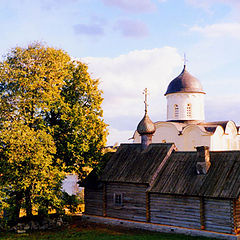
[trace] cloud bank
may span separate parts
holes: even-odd
[[[81,59],[80,60],[88,64],[90,73],[96,78],[100,78],[101,83],[100,87],[104,90],[104,100],[103,104],[104,116],[105,121],[109,124],[110,135],[108,139],[108,144],[127,142],[128,138],[132,137],[138,123],[144,115],[144,106],[142,93],[144,88],[147,87],[150,93],[149,102],[149,113],[153,121],[162,120],[166,120],[166,101],[163,95],[165,92],[168,84],[176,74],[182,70],[182,58],[174,47],[165,47],[148,50],[136,50],[114,58],[99,58],[89,57]]]
[[[216,4],[220,4],[218,3],[224,4],[233,8],[240,8],[240,4],[239,0],[200,0],[202,1],[196,0],[185,0],[187,3],[192,5],[193,6],[201,8],[205,10],[210,11],[210,9]]]
[[[190,30],[196,32],[198,32],[202,34],[206,37],[216,38],[225,37],[229,37],[233,38],[240,39],[240,23],[219,23],[215,24],[209,25],[203,27],[197,26],[192,27]]]

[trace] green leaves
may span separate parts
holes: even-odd
[[[64,175],[63,171],[77,173],[80,180],[86,175],[87,171],[101,160],[102,154],[102,149],[105,145],[107,132],[106,125],[103,120],[101,104],[103,100],[99,86],[99,80],[90,78],[87,66],[78,61],[73,61],[67,53],[60,49],[55,49],[38,43],[34,43],[25,48],[17,47],[12,49],[0,64],[0,167],[0,192],[2,187],[3,191],[13,197],[10,203],[23,206],[24,200],[27,213],[31,212],[31,204],[44,204],[48,206],[59,206],[60,202],[59,197],[62,179]],[[3,199],[7,203],[7,198]]]
[[[60,95],[64,81],[68,76],[68,66],[70,58],[64,51],[42,46],[38,43],[35,43],[28,46],[28,48],[19,48],[19,47],[12,49],[7,56],[5,61],[1,63],[1,77],[2,81],[1,85],[2,87],[0,91],[1,99],[5,106],[11,106],[11,111],[4,111],[5,114],[0,117],[9,119],[22,119],[26,122],[33,124],[37,120],[42,120],[42,112],[49,111],[56,101],[60,101],[61,96]]]
[[[106,125],[102,118],[102,113],[101,104],[103,100],[101,95],[102,91],[98,89],[99,81],[91,78],[87,71],[88,70],[87,66],[78,61],[74,61],[69,64],[69,72],[70,76],[66,81],[61,93],[63,101],[57,110],[50,112],[47,119],[50,126],[52,126],[54,130],[54,137],[57,148],[57,158],[62,159],[67,167],[68,171],[74,171],[78,173],[80,179],[84,177],[86,173],[85,168],[87,167],[91,167],[99,161],[101,156],[101,149],[105,146],[107,133],[106,130]]]
[[[7,188],[10,195],[15,194],[15,192],[29,193],[31,197],[31,201],[36,204],[44,198],[51,199],[55,198],[57,186],[59,190],[61,181],[64,177],[64,173],[52,164],[54,154],[56,153],[56,148],[52,136],[44,130],[33,130],[22,121],[14,121],[12,122],[4,122],[2,133],[0,136],[0,172],[3,173],[0,179],[0,186],[4,186]],[[23,199],[24,194],[22,194]]]

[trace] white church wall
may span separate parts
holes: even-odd
[[[175,143],[175,144],[178,149],[181,148],[181,143],[179,140],[179,132],[175,126],[174,124],[166,122],[160,122],[156,127],[156,131],[153,136],[152,141],[155,143]]]
[[[153,135],[152,140],[153,143],[175,143],[176,146],[178,150],[182,149],[182,143],[180,139],[179,138],[179,131],[173,123],[167,122],[158,122],[156,125],[156,131]],[[139,143],[141,142],[141,138],[139,134],[136,132],[135,131],[134,138],[134,143]]]
[[[238,142],[239,137],[238,137],[237,133],[237,129],[235,123],[231,121],[229,121],[226,126],[225,133],[225,135],[223,137],[225,138],[225,142],[226,144],[227,150],[235,150],[239,149]]]
[[[174,143],[179,151],[195,151],[197,146],[208,146],[211,151],[236,150],[240,150],[240,136],[237,131],[235,124],[231,121],[228,122],[224,133],[224,129],[219,125],[213,134],[206,132],[202,126],[192,124],[185,127],[183,131],[181,131],[181,127],[177,128],[176,126],[183,126],[179,123],[163,122],[158,122],[156,125],[156,131],[153,136],[152,141],[154,143]],[[140,143],[141,141],[140,135],[136,131],[134,137],[134,143]]]
[[[166,96],[167,100],[167,120],[203,120],[205,119],[204,112],[204,94],[200,93],[176,93],[172,94],[169,94]],[[188,105],[189,105],[191,109],[190,113],[188,113]],[[178,110],[175,110],[177,106]]]
[[[238,131],[234,122],[230,121],[226,124],[225,133],[224,130],[221,126],[218,126],[211,139],[212,150],[214,151],[229,150],[240,150],[240,136],[238,133]]]
[[[181,142],[182,140],[183,144],[181,151],[196,151],[196,147],[201,146],[208,146],[211,150],[211,135],[207,134],[199,126],[195,125],[189,125],[184,129],[182,133],[182,137]]]
[[[226,124],[225,134],[232,135],[232,136],[236,136],[237,134],[237,129],[235,123],[232,121],[228,121],[227,126]]]
[[[195,125],[190,125],[185,128],[183,132],[179,131],[181,130],[176,127],[177,124],[169,122],[158,122],[156,125],[156,131],[153,136],[152,141],[154,143],[174,143],[179,151],[195,151],[197,146],[209,146],[210,149],[211,147],[211,135],[207,135],[205,131],[204,133],[199,126]],[[140,135],[136,132],[134,136],[134,142],[136,143],[140,143],[141,141]]]
[[[224,141],[225,141],[224,138],[224,129],[220,126],[218,126],[215,131],[213,135],[211,137],[211,145],[210,149],[213,151],[226,150],[226,145]]]

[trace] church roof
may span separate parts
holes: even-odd
[[[237,198],[240,193],[240,151],[220,151],[218,152],[210,152],[210,159],[211,165],[206,175],[200,175],[196,174],[197,152],[173,152],[163,168],[160,172],[150,192],[154,192],[164,194],[184,195],[193,196],[199,196],[219,198]]]
[[[142,151],[141,148],[141,144],[121,144],[119,148],[116,153],[114,153],[112,157],[107,164],[102,174],[101,180],[111,182],[118,182],[139,183],[146,184],[150,183],[155,173],[156,173],[167,154],[169,154],[175,147],[175,145],[170,143],[159,143],[155,144],[150,144],[146,150]]]
[[[140,135],[149,134],[153,134],[156,130],[156,128],[154,124],[149,117],[147,113],[146,112],[143,118],[139,123],[137,127],[137,130]]]
[[[167,90],[165,94],[165,95],[173,93],[183,92],[200,93],[204,93],[202,86],[199,80],[191,75],[186,69],[186,68],[185,64],[184,67],[182,71],[179,76],[172,80],[168,86]]]
[[[216,128],[219,126],[221,126],[223,129],[225,133],[225,131],[226,127],[229,121],[218,121],[214,122],[203,122],[198,125],[204,126],[205,130],[209,132],[215,132]]]
[[[189,121],[183,121],[179,120],[181,121],[161,121],[155,122],[156,129],[163,123],[169,123],[174,125],[179,132],[180,133],[187,127],[191,125],[195,125],[203,128],[201,128],[201,129],[210,134],[214,134],[214,133],[218,126],[221,126],[225,132],[227,125],[229,122],[233,122],[231,121],[223,121],[207,122]],[[240,127],[237,127],[236,125],[237,130],[238,132]]]

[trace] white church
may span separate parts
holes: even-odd
[[[210,151],[229,150],[240,150],[240,131],[238,126],[232,121],[205,122],[204,109],[204,99],[205,93],[199,80],[192,76],[186,69],[186,64],[184,67],[180,75],[171,81],[165,94],[167,101],[167,121],[159,121],[154,123],[156,132],[152,135],[152,143],[174,143],[179,151],[194,151],[199,146],[208,146]],[[141,143],[141,138],[138,132],[136,130],[133,137],[133,142],[137,143]],[[146,118],[151,121],[147,114],[147,106],[145,111],[145,115],[142,121],[146,121]],[[145,99],[146,107],[147,104]]]

